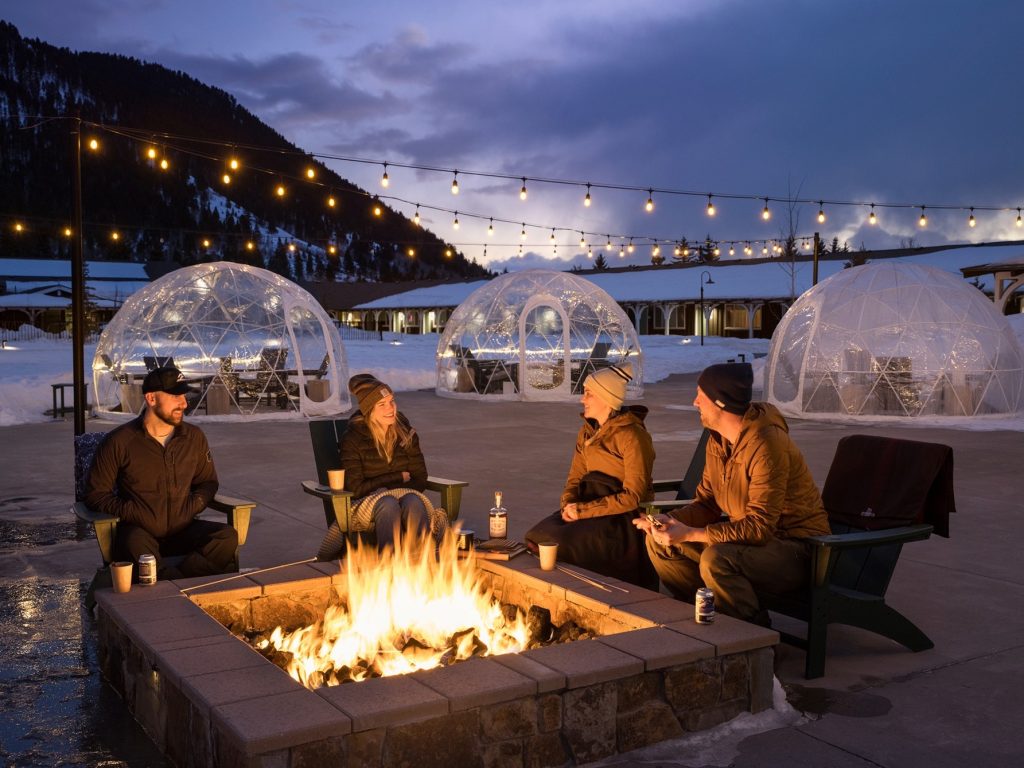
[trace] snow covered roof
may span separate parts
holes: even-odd
[[[794,265],[779,261],[752,263],[736,260],[709,264],[700,264],[611,272],[586,272],[581,275],[603,289],[618,302],[641,301],[676,301],[695,300],[699,297],[701,272],[708,270],[714,282],[705,286],[705,299],[712,301],[753,299],[784,300],[798,297],[812,286],[813,264],[809,261],[799,261]],[[933,266],[960,275],[960,269],[986,262],[1005,262],[1024,257],[1024,246],[1019,244],[955,247],[944,250],[898,257],[898,262]],[[399,309],[458,306],[487,280],[468,283],[448,284],[412,290],[357,305],[356,309]],[[819,261],[819,282],[843,270],[844,263],[858,254],[852,251],[839,258]],[[991,280],[983,276],[979,278],[984,289],[992,290]]]

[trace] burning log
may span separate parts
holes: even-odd
[[[553,631],[550,610],[534,605],[529,608],[526,620],[528,635],[529,646],[532,647],[546,643],[551,639]]]

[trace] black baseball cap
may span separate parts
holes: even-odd
[[[187,384],[181,371],[175,367],[169,366],[154,369],[147,374],[143,382],[142,389],[143,393],[158,392],[163,392],[174,395],[182,395],[196,391]]]

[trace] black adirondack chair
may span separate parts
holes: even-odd
[[[758,594],[763,608],[807,622],[806,638],[782,632],[782,640],[806,648],[805,677],[814,679],[824,674],[828,623],[852,625],[887,637],[917,653],[935,646],[925,633],[885,601],[885,595],[904,543],[926,539],[933,533],[949,537],[948,515],[955,511],[952,449],[946,445],[854,434],[840,439],[822,494],[833,535],[814,537],[808,589],[789,595]]]
[[[327,527],[333,522],[337,522],[341,530],[350,540],[357,535],[351,528],[351,491],[332,491],[327,484],[327,473],[329,469],[341,469],[339,443],[347,428],[348,419],[310,421],[309,426],[317,475],[317,481],[303,481],[302,485],[304,492],[322,499]],[[427,490],[440,494],[440,506],[446,511],[450,524],[458,518],[460,510],[462,490],[469,483],[430,476],[427,481]],[[358,535],[367,540],[373,539],[368,532],[362,531]]]
[[[92,465],[96,450],[107,434],[103,432],[93,432],[75,436],[75,465],[74,469],[76,502],[72,505],[71,510],[77,518],[93,528],[100,551],[102,562],[91,582],[85,598],[86,607],[91,611],[95,604],[94,592],[98,588],[112,586],[109,566],[113,556],[118,518],[101,514],[88,507],[83,500],[87,474]],[[233,498],[218,494],[207,508],[226,515],[228,524],[237,530],[239,548],[245,543],[251,515],[255,502]],[[239,560],[237,550],[233,570],[238,572]],[[167,562],[172,564],[181,558],[166,558]]]
[[[695,498],[697,487],[702,477],[706,460],[706,446],[711,433],[705,428],[701,434],[684,476],[680,479],[654,480],[653,484],[655,493],[675,493],[674,499],[648,502],[644,505],[645,511],[657,514],[661,510],[678,508],[682,502],[690,501]]]

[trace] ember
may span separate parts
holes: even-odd
[[[521,610],[503,606],[479,582],[474,557],[460,558],[454,535],[447,535],[435,554],[433,543],[408,537],[400,539],[395,551],[378,552],[375,547],[352,546],[345,562],[344,604],[328,607],[322,620],[289,633],[279,626],[257,645],[261,652],[288,672],[296,680],[311,689],[374,677],[397,675],[445,665],[477,655],[491,655],[520,651],[530,644],[531,630]]]

